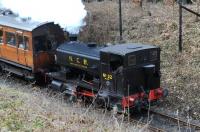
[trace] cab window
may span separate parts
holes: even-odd
[[[9,45],[16,46],[16,41],[15,34],[14,33],[6,32],[6,43]]]
[[[22,35],[18,35],[18,44],[20,49],[28,50],[29,41],[28,37],[24,36],[24,38]]]
[[[0,30],[0,44],[3,44],[3,32],[4,31]]]
[[[128,66],[132,66],[136,65],[136,56],[135,55],[131,55],[129,56],[128,57]]]
[[[123,67],[123,58],[121,56],[117,55],[111,55],[110,60],[110,66],[112,71],[115,72],[119,72],[120,69],[120,73]]]

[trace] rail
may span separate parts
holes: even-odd
[[[136,122],[141,125],[142,126],[148,126],[146,128],[151,131],[154,132],[165,132],[165,130],[154,126],[146,123],[140,122],[138,120],[131,118],[131,121]],[[138,123],[138,122],[139,122],[140,123]]]
[[[183,126],[187,126],[189,124],[189,126],[195,128],[196,130],[200,130],[200,124],[189,123],[187,122],[182,119],[175,117],[162,113],[156,111],[152,111],[151,109],[150,113],[153,114],[155,114],[160,116],[174,121],[175,122],[183,123],[182,124]]]
[[[150,114],[154,114],[162,117],[172,121],[176,123],[177,122],[178,122],[183,126],[190,126],[190,127],[195,129],[196,130],[200,130],[200,124],[192,123],[191,122],[189,123],[186,121],[185,121],[182,119],[168,115],[164,113],[161,113],[156,111],[150,110],[149,112]],[[145,111],[149,111],[147,110],[145,109]]]

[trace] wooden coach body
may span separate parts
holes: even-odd
[[[0,61],[1,69],[17,74],[21,76],[34,76],[33,74],[38,73],[45,70],[45,69],[49,69],[50,65],[54,63],[54,52],[58,45],[64,41],[64,34],[62,29],[57,25],[53,23],[49,22],[44,23],[34,22],[22,20],[18,18],[9,16],[0,16]]]

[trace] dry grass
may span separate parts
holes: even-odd
[[[89,3],[86,3],[87,7],[88,15],[86,19],[86,21],[87,25],[83,28],[83,30],[80,35],[80,40],[88,42],[94,42],[101,43],[110,42],[117,39],[116,35],[117,36],[115,31],[117,30],[118,21],[116,21],[116,19],[118,16],[118,14],[116,13],[118,9],[116,2],[113,2],[110,1],[106,2],[101,2],[97,4],[94,2],[87,4]],[[110,4],[107,4],[108,3]],[[100,20],[102,21],[99,21]]]
[[[98,132],[105,131],[119,131],[123,130],[130,131],[139,131],[141,127],[130,122],[126,123],[122,121],[123,116],[117,116],[109,112],[101,112],[104,110],[91,108],[86,114],[85,112],[88,107],[81,106],[79,103],[75,104],[67,104],[63,98],[63,95],[58,93],[54,94],[46,91],[46,89],[41,90],[36,87],[31,89],[27,89],[32,87],[28,85],[20,84],[16,84],[16,81],[12,81],[10,78],[5,84],[3,83],[4,79],[2,77],[0,80],[1,85],[0,92],[0,132],[15,131],[66,131],[83,132],[88,131],[86,132],[100,131]]]
[[[184,32],[183,34],[184,38],[184,42],[183,53],[178,53],[178,5],[173,6],[166,6],[161,3],[153,5],[148,3],[144,5],[143,9],[136,7],[130,3],[126,2],[122,4],[123,14],[123,35],[124,41],[129,42],[152,44],[160,46],[162,50],[161,57],[162,85],[164,87],[169,88],[170,94],[168,98],[163,102],[161,107],[165,109],[169,109],[172,111],[180,110],[180,114],[189,115],[197,119],[200,119],[200,95],[199,97],[200,89],[200,36],[200,22],[195,22],[196,17],[189,13],[184,10]],[[92,40],[96,41],[100,43],[108,43],[106,42],[116,43],[119,37],[118,30],[118,6],[116,2],[104,2],[98,3],[94,2],[92,3],[86,4],[86,8],[90,13],[90,22],[84,29],[82,33],[81,39],[84,41]],[[189,5],[189,8],[196,10],[196,5]],[[85,34],[85,30],[89,34]],[[92,31],[90,30],[92,26]]]

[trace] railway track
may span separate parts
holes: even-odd
[[[141,122],[138,123],[142,126],[143,126],[147,129],[152,132],[165,132],[165,130],[154,126],[153,125]],[[131,121],[138,122],[138,120],[131,119]]]
[[[150,113],[156,115],[157,115],[164,118],[174,122],[175,123],[177,123],[181,125],[186,127],[190,127],[194,129],[195,130],[200,130],[200,124],[197,124],[190,122],[185,121],[182,119],[175,117],[162,113],[156,111],[150,110]]]
[[[148,129],[153,132],[165,132],[165,130],[163,129],[152,126],[148,126]]]
[[[188,122],[183,119],[179,118],[163,113],[152,110],[148,111],[149,110],[145,109],[144,112],[147,113],[149,112],[149,116],[157,117],[158,118],[151,121],[153,122],[149,123],[148,129],[151,131],[156,132],[160,132],[171,131],[166,128],[161,128],[163,127],[161,126],[166,127],[165,125],[160,125],[158,128],[157,123],[158,121],[156,120],[162,120],[162,122],[166,122],[164,123],[168,125],[168,128],[172,127],[171,126],[175,127],[174,129],[181,131],[185,131],[186,129],[186,132],[189,128],[189,131],[193,132],[194,131],[199,131],[200,129],[200,124],[192,123],[193,122]],[[140,124],[143,125],[147,125],[144,123]],[[144,117],[146,118],[145,120],[149,117]],[[162,124],[161,122],[160,124]]]

